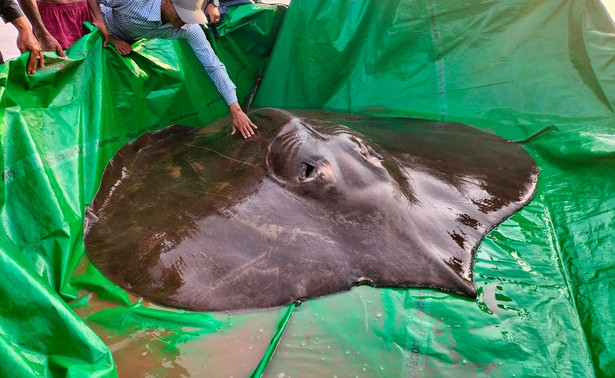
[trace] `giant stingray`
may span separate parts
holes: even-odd
[[[471,278],[475,250],[484,235],[530,200],[535,190],[538,171],[531,157],[516,144],[465,125],[414,119],[382,119],[322,113],[320,120],[302,118],[278,109],[259,109],[249,116],[259,127],[259,133],[247,141],[231,136],[227,129],[213,134],[204,129],[174,127],[145,135],[123,147],[108,165],[99,190],[87,212],[85,235],[86,252],[96,267],[107,277],[126,290],[157,303],[193,310],[212,311],[267,308],[343,291],[363,282],[378,287],[419,287],[436,288],[468,296],[477,295]]]

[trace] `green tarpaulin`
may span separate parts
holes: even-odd
[[[512,0],[508,1],[398,0],[294,0],[287,12],[276,6],[250,5],[233,8],[214,45],[245,101],[261,70],[266,71],[253,106],[318,109],[463,122],[519,142],[537,162],[541,173],[535,198],[525,207],[491,232],[479,247],[473,272],[479,295],[473,300],[435,290],[354,288],[350,292],[317,299],[286,308],[243,314],[201,314],[160,307],[131,296],[104,278],[86,259],[82,245],[84,211],[94,195],[106,163],[121,146],[142,133],[174,124],[205,126],[228,110],[186,43],[158,40],[138,42],[132,55],[123,58],[111,48],[103,48],[96,30],[68,49],[69,60],[47,57],[48,67],[29,77],[25,73],[25,55],[0,67],[1,219],[0,250],[0,376],[247,376],[251,374],[270,376],[615,376],[615,256],[615,27],[598,0]]]

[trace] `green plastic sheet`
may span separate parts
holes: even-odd
[[[531,203],[490,233],[478,250],[474,271],[479,296],[476,302],[433,291],[365,290],[365,297],[358,293],[310,302],[297,309],[275,357],[269,370],[298,375],[369,375],[437,376],[468,375],[511,376],[615,376],[615,260],[613,253],[615,245],[615,27],[598,0],[555,0],[467,1],[439,0],[389,1],[298,1],[291,4],[267,70],[277,72],[264,78],[255,101],[258,106],[301,107],[365,113],[381,116],[407,116],[468,123],[522,143],[540,166],[539,190]],[[328,320],[307,327],[310,333],[320,335],[338,353],[325,355],[339,366],[305,363],[293,345],[303,336],[293,331],[317,315]]]
[[[92,32],[78,41],[67,51],[68,59],[46,54],[46,68],[30,76],[25,74],[26,55],[0,66],[0,141],[1,145],[0,218],[2,229],[0,236],[0,293],[0,376],[107,376],[157,373],[178,370],[163,361],[178,354],[173,344],[182,344],[233,327],[228,315],[218,316],[155,308],[132,297],[107,280],[89,264],[83,250],[83,227],[84,211],[96,192],[105,165],[122,145],[144,133],[173,124],[203,126],[228,112],[228,108],[185,41],[152,40],[137,42],[130,57],[121,57],[113,47],[103,48],[100,34],[92,27]],[[245,101],[266,63],[286,7],[254,5],[231,8],[218,40],[206,31],[237,87],[240,100]],[[244,368],[248,374],[259,364],[262,354]],[[191,371],[202,370],[205,358],[194,350],[200,364]],[[254,315],[241,322],[253,322]]]
[[[25,74],[26,55],[0,66],[0,142],[1,146],[0,235],[0,376],[454,376],[615,376],[615,344],[613,308],[615,301],[615,199],[615,27],[598,0],[512,0],[508,1],[400,0],[294,0],[284,16],[284,8],[256,5],[234,7],[214,46],[237,85],[240,99],[245,101],[260,72],[266,71],[253,105],[359,112],[380,116],[406,116],[467,123],[521,143],[540,165],[539,190],[532,202],[486,236],[477,253],[474,276],[480,295],[475,301],[435,290],[374,289],[366,286],[281,309],[243,314],[205,314],[162,308],[129,295],[104,278],[83,256],[83,212],[94,195],[107,160],[124,144],[144,132],[175,124],[205,126],[228,110],[186,43],[155,40],[138,42],[133,55],[123,58],[111,48],[103,48],[95,30],[68,49],[69,60],[46,56],[50,66],[30,77]]]

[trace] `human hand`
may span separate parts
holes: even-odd
[[[37,35],[41,47],[43,51],[56,51],[57,55],[63,57],[67,57],[63,50],[59,42],[52,35],[47,32],[42,34]]]
[[[112,43],[120,54],[120,55],[125,56],[129,54],[133,51],[132,45],[123,40],[111,35],[110,38]]]
[[[91,22],[100,31],[103,36],[103,47],[107,47],[111,35],[108,30],[104,21],[104,18],[101,11],[97,0],[87,0],[88,9],[90,14]]]
[[[208,4],[205,10],[206,13],[211,24],[217,24],[220,20],[220,13],[218,7],[211,3],[209,4]]]
[[[103,36],[103,47],[107,47],[109,41],[111,37],[111,35],[108,30],[104,21],[105,20],[101,18],[92,21],[92,24],[99,29]]]
[[[40,61],[41,68],[44,68],[44,56],[40,45],[37,39],[34,35],[27,20],[22,16],[10,22],[18,29],[17,46],[22,54],[29,50],[30,54],[26,67],[26,72],[29,74],[34,74]]]
[[[249,138],[254,135],[254,131],[257,127],[248,117],[243,111],[237,102],[236,102],[232,104],[231,103],[230,107],[232,119],[232,131],[231,135],[235,134],[238,129],[245,140]]]

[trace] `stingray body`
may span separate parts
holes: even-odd
[[[255,309],[285,305],[300,300],[349,290],[354,284],[367,283],[377,287],[421,287],[436,288],[468,296],[477,295],[472,280],[473,255],[480,241],[489,230],[529,201],[535,190],[538,171],[531,157],[515,144],[465,125],[412,119],[383,119],[324,114],[318,119],[305,119],[277,109],[259,109],[249,116],[259,127],[259,134],[248,140],[232,137],[227,129],[214,134],[201,129],[174,127],[146,135],[123,147],[107,166],[100,188],[86,215],[85,243],[88,256],[103,274],[128,291],[158,303],[192,310],[209,311]]]

